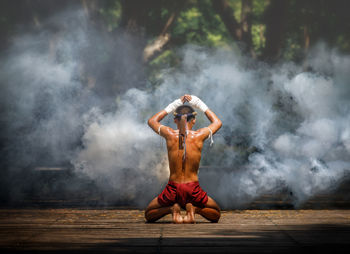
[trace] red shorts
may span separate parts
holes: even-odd
[[[194,206],[203,207],[205,206],[208,200],[207,192],[204,192],[200,186],[198,181],[194,182],[180,183],[169,181],[162,193],[158,197],[158,201],[161,206],[171,206],[177,202],[183,209],[187,203],[192,203]]]

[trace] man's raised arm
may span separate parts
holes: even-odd
[[[211,123],[211,124],[207,127],[211,129],[212,133],[213,134],[214,134],[222,127],[222,123],[220,119],[218,118],[214,112],[209,109],[208,108],[205,112],[205,114]]]
[[[184,97],[186,101],[188,101],[190,105],[201,110],[203,112],[204,112],[207,117],[211,123],[208,127],[212,133],[210,134],[214,134],[221,128],[222,124],[221,120],[218,118],[214,112],[210,110],[204,102],[196,96],[192,95],[185,95]]]
[[[162,136],[164,136],[164,130],[161,129],[164,129],[169,128],[169,127],[161,125],[160,122],[165,116],[173,112],[179,106],[183,105],[184,100],[184,96],[180,97],[182,98],[177,99],[171,103],[163,110],[157,113],[148,120],[148,125],[158,134]]]

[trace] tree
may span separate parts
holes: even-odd
[[[270,4],[267,9],[265,13],[266,31],[266,44],[263,52],[262,59],[267,60],[273,61],[278,59],[281,55],[282,47],[283,47],[285,31],[286,27],[288,4],[288,0],[271,0]]]
[[[241,21],[239,22],[236,20],[233,14],[234,12],[230,6],[228,0],[212,0],[213,7],[220,16],[222,20],[229,32],[233,39],[237,41],[237,42],[241,42],[240,46],[243,51],[248,53],[255,58],[255,53],[252,48],[252,38],[251,34],[252,16],[252,0],[242,0]]]

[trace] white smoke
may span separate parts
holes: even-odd
[[[103,117],[105,123],[100,123],[97,128],[94,121],[85,132],[86,148],[79,155],[89,166],[83,170],[97,174],[108,174],[129,165],[151,178],[162,175],[161,180],[166,179],[165,146],[162,152],[157,146],[158,136],[147,129],[146,122],[147,118],[164,108],[168,103],[185,93],[192,93],[203,99],[208,105],[223,120],[223,128],[216,137],[214,148],[204,150],[202,166],[224,167],[232,170],[219,170],[215,173],[206,171],[200,174],[200,178],[218,178],[214,181],[205,183],[219,203],[225,208],[241,207],[265,193],[276,193],[286,188],[292,191],[295,204],[299,205],[314,195],[321,192],[334,190],[350,168],[349,159],[349,129],[347,125],[349,118],[349,102],[339,99],[339,95],[349,92],[342,82],[346,82],[350,77],[338,69],[347,70],[342,66],[348,57],[332,56],[333,62],[328,63],[337,74],[324,74],[314,66],[315,72],[304,72],[295,65],[289,64],[268,71],[261,66],[254,70],[244,68],[232,52],[210,51],[206,49],[190,46],[182,50],[183,62],[179,71],[164,71],[163,83],[151,92],[144,92],[133,89],[126,93],[125,99],[119,101],[120,106],[113,116]],[[239,151],[234,150],[241,146],[245,148],[255,147],[256,151],[248,156],[247,160],[242,159]],[[103,155],[115,151],[115,155],[105,158],[96,159],[99,150]],[[202,115],[198,120],[200,127],[210,124]],[[127,160],[136,153],[137,161]],[[316,49],[325,54],[330,54],[324,49]],[[114,131],[119,134],[111,135],[111,123]],[[310,57],[310,63],[317,61]],[[235,144],[237,137],[241,144]],[[105,166],[107,160],[112,166]],[[149,189],[145,183],[142,188]],[[132,164],[124,165],[125,161]],[[105,144],[102,148],[100,142]]]
[[[59,44],[60,62],[52,61],[40,42],[36,36],[30,34],[23,37],[17,37],[11,52],[2,64],[1,83],[6,84],[2,98],[7,109],[3,120],[21,135],[12,137],[13,143],[17,148],[23,143],[31,149],[17,149],[16,158],[24,164],[35,163],[39,151],[48,150],[59,161],[69,160],[74,164],[75,172],[86,175],[96,182],[106,199],[118,202],[129,201],[134,204],[144,205],[160,191],[169,174],[165,144],[147,125],[147,119],[184,93],[196,94],[222,119],[223,127],[214,138],[215,142],[212,148],[204,145],[200,175],[202,186],[224,208],[242,208],[256,198],[267,193],[276,193],[287,188],[292,194],[295,205],[299,205],[318,193],[334,190],[350,170],[350,117],[349,56],[343,56],[321,44],[313,49],[307,61],[312,71],[304,72],[298,64],[285,63],[275,67],[269,67],[261,63],[253,63],[231,51],[191,46],[184,47],[176,52],[182,57],[181,67],[174,69],[164,69],[161,84],[150,90],[130,89],[120,95],[107,111],[102,95],[97,95],[88,90],[84,80],[79,80],[81,47],[86,47],[96,31],[87,30],[83,15],[73,15],[79,22],[66,30],[67,36],[62,36]],[[197,128],[209,125],[208,120],[200,113],[197,123]],[[114,81],[107,78],[96,84],[106,86]],[[163,123],[176,128],[169,116]],[[53,23],[67,17],[63,15],[53,19]]]

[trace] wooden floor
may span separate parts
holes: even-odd
[[[295,253],[304,250],[310,253],[314,251],[323,250],[332,253],[348,253],[350,245],[350,210],[257,210],[223,211],[220,222],[216,224],[206,222],[203,218],[197,217],[197,223],[193,225],[175,225],[170,223],[170,216],[165,217],[157,223],[149,224],[144,222],[143,211],[128,209],[102,209],[98,210],[84,209],[0,209],[0,253],[62,253],[76,253],[80,252],[99,253],[125,252],[134,253],[269,253]]]

